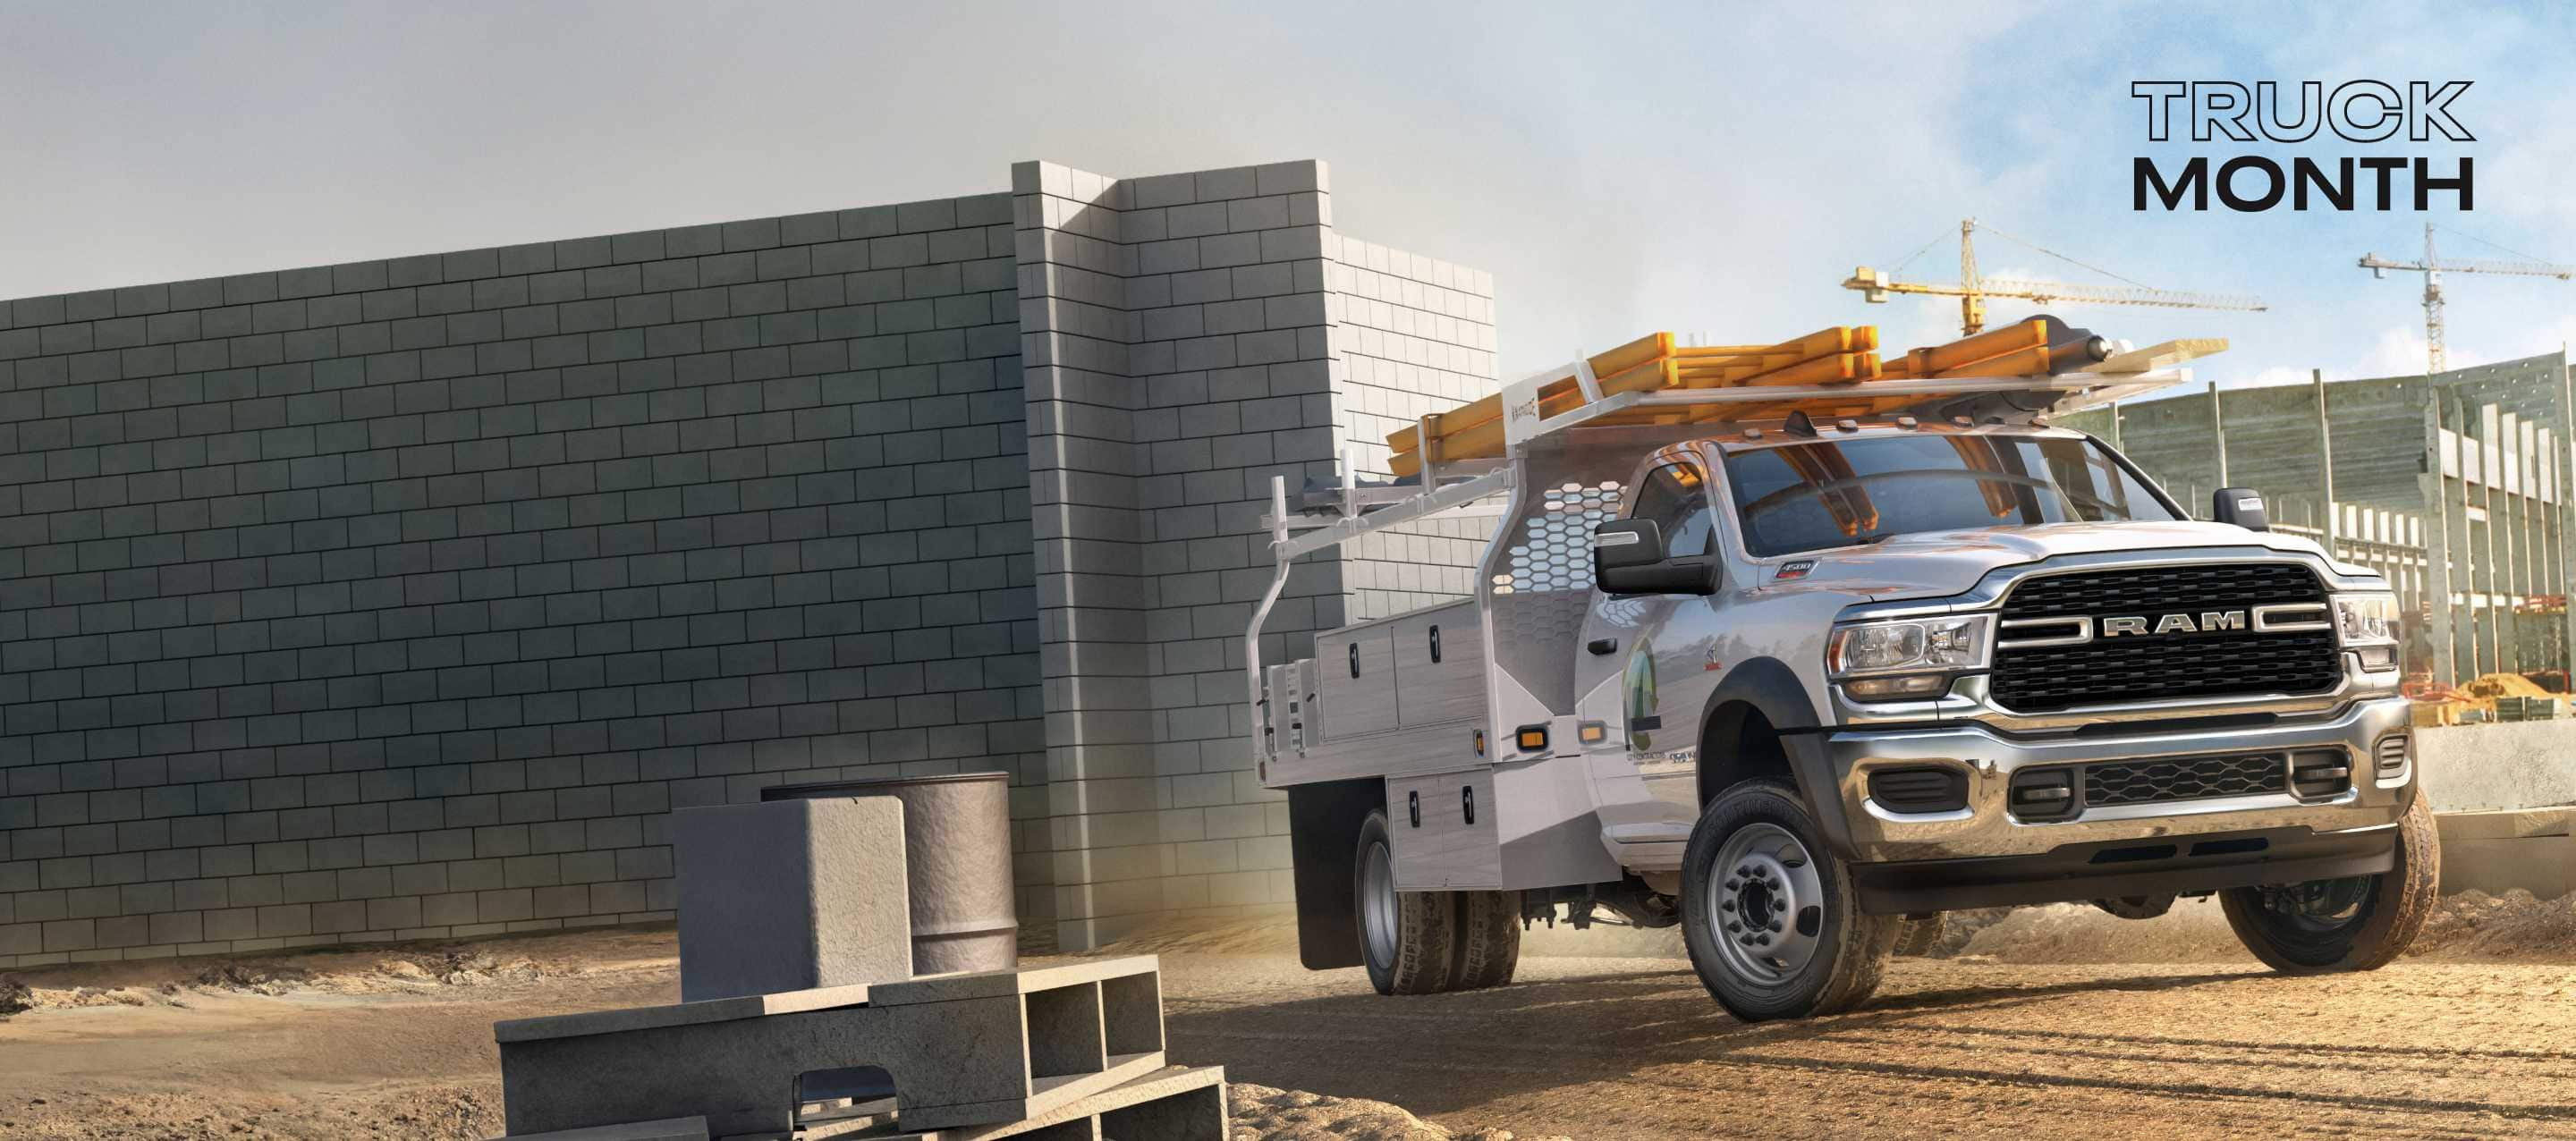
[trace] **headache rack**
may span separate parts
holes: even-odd
[[[1395,482],[1362,484],[1346,451],[1336,486],[1303,491],[1293,512],[1285,480],[1273,477],[1267,517],[1274,576],[1248,623],[1245,654],[1256,757],[1267,759],[1272,719],[1265,705],[1260,635],[1297,557],[1397,525],[1459,512],[1497,496],[1513,497],[1500,513],[1505,528],[1522,513],[1524,484],[1554,486],[1578,468],[1598,476],[1601,447],[1618,449],[1631,464],[1655,448],[1750,425],[1915,417],[1955,425],[2015,424],[2125,399],[2183,381],[2180,363],[2226,349],[2224,339],[2177,340],[2139,349],[2044,316],[1983,334],[1882,359],[1874,326],[1836,327],[1777,344],[1753,346],[1680,346],[1671,333],[1659,333],[1510,382],[1495,395],[1420,420],[1388,437]],[[1492,586],[1480,575],[1477,598],[1484,602]]]

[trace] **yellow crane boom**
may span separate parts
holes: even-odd
[[[1962,336],[1976,336],[1985,326],[1985,302],[1988,297],[2020,298],[2044,304],[2060,301],[2083,303],[2264,312],[2268,308],[2258,297],[2165,290],[2132,283],[2124,286],[2093,285],[1983,277],[1977,270],[1973,235],[1978,228],[2010,238],[1990,226],[1982,227],[1972,218],[1961,222],[1961,273],[1959,282],[1929,282],[1894,279],[1890,274],[1862,265],[1841,285],[1862,293],[1869,303],[1883,303],[1896,294],[1960,297]],[[2032,248],[2078,265],[2084,265],[2033,244]]]

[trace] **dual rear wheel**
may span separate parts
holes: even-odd
[[[1373,986],[1382,995],[1410,995],[1481,989],[1509,983],[1517,967],[1521,932],[1517,893],[1499,891],[1408,892],[1396,890],[1388,825],[1383,811],[1372,811],[1361,826],[1355,861],[1355,893],[1363,961]]]

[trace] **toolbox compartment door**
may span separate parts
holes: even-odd
[[[1391,623],[1399,724],[1412,727],[1459,721],[1482,721],[1484,712],[1484,646],[1481,625],[1475,603],[1467,602],[1398,619]]]
[[[1388,779],[1387,813],[1396,887],[1406,891],[1498,888],[1501,884],[1501,863],[1492,772],[1488,767],[1464,771]]]
[[[1383,624],[1316,635],[1319,692],[1312,725],[1320,728],[1322,740],[1341,740],[1360,734],[1394,729],[1398,726],[1397,687],[1393,645],[1389,628]]]

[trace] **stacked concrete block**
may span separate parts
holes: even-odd
[[[812,990],[498,1023],[506,1113],[512,1136],[652,1119],[701,1116],[714,1137],[783,1136],[797,1129],[799,1078],[811,1072],[875,1066],[892,1074],[901,1128],[917,1132],[1012,1123],[1069,1111],[1088,1115],[1084,1100],[1163,1069],[1158,967],[1151,956],[1013,971],[924,977],[905,982]]]
[[[670,809],[751,800],[770,782],[1007,767],[1021,788],[1024,914],[1047,915],[1035,631],[1009,197],[995,194],[0,302],[0,759],[0,967],[671,919]]]
[[[778,801],[688,809],[674,814],[674,841],[683,858],[678,883],[681,993],[686,1002],[902,980],[914,974],[907,890],[904,806],[888,797]]]

